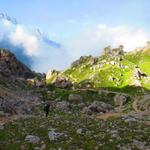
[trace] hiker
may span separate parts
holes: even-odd
[[[44,109],[46,116],[47,117],[49,112],[50,104],[51,103],[46,103],[45,102]]]

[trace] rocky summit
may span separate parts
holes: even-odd
[[[25,78],[25,79],[29,78],[33,78],[35,75],[30,69],[18,60],[17,59],[13,53],[12,53],[8,50],[4,49],[0,49],[0,74],[2,78],[2,76],[5,77],[11,77],[13,76],[21,78]]]
[[[39,73],[34,72],[21,62],[17,60],[16,56],[8,50],[4,49],[0,49],[0,150],[74,150],[137,150],[150,150],[150,63],[150,45],[148,41],[145,46],[128,53],[123,51],[123,46],[121,45],[117,48],[111,48],[111,46],[104,48],[102,55],[96,57],[90,56],[82,56],[71,64],[71,67],[63,71],[49,70],[47,74]]]

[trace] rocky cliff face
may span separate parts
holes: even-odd
[[[3,115],[4,117],[8,115],[12,115],[17,114],[17,115],[31,113],[40,100],[40,99],[39,95],[36,94],[29,90],[27,80],[28,78],[32,78],[36,76],[37,74],[32,71],[26,66],[18,60],[17,59],[14,54],[13,54],[8,50],[4,49],[0,49],[0,111]]]
[[[25,79],[29,78],[33,78],[35,75],[29,68],[16,59],[15,55],[13,54],[8,50],[4,49],[0,49],[0,76],[9,77],[20,77]]]

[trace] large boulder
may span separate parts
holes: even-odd
[[[64,135],[63,133],[56,132],[52,130],[53,131],[49,131],[48,134],[48,136],[50,141],[53,141],[58,139]]]
[[[74,103],[78,103],[83,101],[81,100],[83,100],[81,96],[77,94],[70,94],[68,98],[69,102]]]
[[[144,72],[141,71],[139,67],[136,66],[136,69],[134,71],[134,75],[137,80],[141,80],[143,76],[144,77],[148,77],[147,76]]]
[[[56,76],[61,72],[54,70],[48,70],[47,74],[46,75],[46,80],[48,80],[55,76]]]
[[[72,84],[69,80],[68,81],[66,77],[61,76],[57,76],[55,82],[54,80],[53,84],[55,87],[64,88],[68,88],[72,86]]]
[[[127,100],[127,96],[119,93],[120,94],[117,94],[114,98],[114,102],[116,106],[124,106],[122,105],[126,104]]]
[[[89,109],[93,112],[99,112],[97,113],[102,112],[104,113],[109,111],[113,109],[113,107],[109,104],[107,104],[103,102],[98,101],[94,101],[93,104],[92,102],[90,106],[89,104]]]
[[[29,142],[30,143],[34,143],[32,144],[37,143],[40,141],[40,138],[37,136],[32,135],[28,135],[25,137],[25,141]]]
[[[91,115],[95,113],[105,113],[113,110],[113,109],[112,105],[104,103],[104,102],[99,101],[95,101],[91,103],[88,107],[84,107],[82,111],[82,113],[89,115]]]

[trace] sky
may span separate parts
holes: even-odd
[[[143,46],[146,41],[150,40],[150,28],[149,30],[150,22],[150,15],[149,11],[150,5],[150,1],[148,0],[93,0],[32,0],[28,1],[12,0],[0,0],[0,47],[5,47],[11,49],[17,56],[17,57],[34,70],[42,72],[46,72],[50,69],[62,70],[68,68],[73,61],[83,55],[100,55],[105,47],[109,45],[116,47],[121,44],[124,45],[125,51],[132,51],[137,47]],[[17,22],[13,23],[14,17]]]

